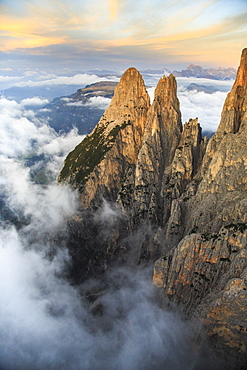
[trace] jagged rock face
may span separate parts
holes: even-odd
[[[224,106],[220,125],[216,133],[210,140],[207,146],[203,160],[202,167],[195,179],[197,181],[196,192],[194,189],[194,194],[185,194],[186,201],[183,207],[186,218],[184,223],[185,235],[191,232],[218,232],[220,228],[224,225],[235,222],[245,222],[246,216],[247,164],[247,152],[246,133],[247,135],[245,106],[247,97],[246,83],[247,55],[246,48],[242,54],[241,62],[236,79],[231,92],[227,96]],[[239,93],[239,87],[245,91],[240,98]],[[237,121],[232,120],[232,112],[234,111],[234,117],[238,117]],[[234,132],[234,127],[238,127],[238,131]],[[231,122],[231,130],[229,125],[230,120]],[[187,192],[190,191],[191,183]]]
[[[123,184],[119,198],[119,202],[122,202],[124,208],[127,207],[130,211],[135,221],[146,218],[152,219],[153,222],[160,223],[160,209],[163,208],[163,201],[161,194],[162,179],[166,168],[171,164],[175,151],[180,139],[182,129],[181,118],[181,114],[179,108],[179,102],[176,95],[177,87],[175,79],[171,74],[169,77],[164,77],[160,79],[155,91],[154,101],[148,113],[142,145],[138,154],[136,165],[133,170],[133,174],[128,176]]]
[[[207,328],[208,334],[212,339],[220,339],[222,352],[222,343],[225,351],[231,350],[234,362],[239,360],[239,365],[243,365],[243,356],[246,351],[247,341],[246,324],[246,310],[247,288],[246,282],[247,272],[247,223],[239,223],[223,228],[216,234],[192,234],[187,236],[171,251],[164,257],[155,262],[153,283],[161,289],[159,293],[164,305],[169,305],[169,301],[180,305],[190,317],[199,317]]]
[[[242,359],[245,350],[247,325],[242,308],[246,296],[244,287],[247,264],[246,246],[247,212],[247,114],[246,110],[247,94],[247,49],[244,49],[236,80],[224,106],[220,125],[215,135],[208,141],[202,138],[198,119],[192,119],[182,127],[175,78],[171,75],[160,80],[156,88],[154,101],[151,107],[143,81],[138,71],[132,68],[126,71],[117,87],[111,104],[92,133],[68,156],[60,176],[60,181],[67,180],[79,188],[84,209],[101,206],[102,198],[115,202],[122,212],[121,218],[108,233],[95,237],[101,226],[90,224],[90,228],[86,228],[87,222],[82,220],[73,224],[71,248],[72,262],[76,265],[75,282],[80,270],[87,269],[91,277],[99,266],[101,274],[113,262],[121,263],[130,260],[135,264],[148,263],[158,259],[155,265],[154,283],[160,288],[161,301],[182,305],[187,313],[195,315],[202,320],[219,351],[225,346],[232,349],[232,362],[239,365],[238,356]],[[87,220],[95,218],[91,215]]]
[[[235,82],[231,91],[228,95],[224,104],[221,121],[217,131],[219,133],[225,134],[226,133],[235,133],[239,131],[240,125],[244,115],[247,109],[247,48],[242,51],[240,64]]]
[[[245,309],[246,301],[247,241],[246,235],[247,225],[247,148],[246,143],[247,59],[247,49],[244,48],[236,80],[231,91],[228,95],[223,109],[221,123],[216,133],[210,140],[205,153],[201,169],[199,164],[197,173],[188,184],[181,196],[173,201],[170,218],[167,223],[166,239],[169,230],[175,231],[175,236],[170,233],[171,244],[178,240],[173,249],[155,263],[154,278],[154,284],[160,288],[160,295],[165,305],[169,302],[181,305],[189,315],[197,316],[202,320],[213,343],[219,353],[228,357],[230,368],[240,368],[246,364],[247,338],[247,322]]]
[[[246,117],[247,105],[247,84],[246,80],[247,62],[247,48],[242,51],[242,55],[235,82],[231,90],[228,94],[224,104],[221,117],[221,121],[217,130],[216,134],[210,139],[206,154],[204,159],[203,168],[204,173],[206,171],[210,162],[214,156],[217,149],[226,134],[230,133],[235,134],[243,130],[244,129],[247,116]]]
[[[86,137],[69,155],[66,159],[64,167],[61,172],[59,177],[59,181],[67,181],[81,190],[81,201],[84,208],[94,205],[99,205],[103,198],[114,201],[119,190],[121,181],[127,168],[135,164],[136,160],[142,141],[147,114],[150,104],[150,100],[142,78],[138,71],[133,68],[129,68],[124,74],[115,90],[114,96],[110,105],[91,134]]]

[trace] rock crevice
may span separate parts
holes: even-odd
[[[60,175],[60,181],[67,181],[81,190],[82,220],[72,221],[71,232],[72,269],[76,265],[73,276],[77,282],[86,277],[82,272],[85,267],[91,276],[105,270],[114,263],[148,264],[155,261],[154,283],[159,291],[160,298],[164,305],[176,304],[182,306],[188,315],[194,315],[203,322],[219,353],[222,348],[231,348],[229,360],[233,367],[241,366],[247,344],[247,322],[243,307],[246,301],[247,241],[247,97],[247,49],[244,49],[235,82],[225,101],[219,126],[214,136],[209,140],[202,138],[201,129],[198,119],[191,119],[182,126],[175,76],[162,77],[156,87],[154,100],[151,106],[142,77],[136,69],[130,68],[125,72],[116,88],[112,102],[91,134],[69,154]],[[91,212],[101,207],[104,198],[122,215],[112,224],[110,230],[102,232],[101,226],[95,223]],[[93,222],[87,227],[89,219]]]

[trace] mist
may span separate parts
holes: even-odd
[[[0,333],[1,357],[0,364],[2,369],[140,369],[179,369],[182,363],[185,370],[191,368],[194,360],[189,347],[191,333],[185,323],[175,314],[165,312],[152,302],[152,291],[149,280],[140,274],[136,275],[125,269],[112,272],[110,278],[110,287],[101,300],[104,310],[102,315],[93,314],[88,304],[81,298],[77,289],[69,285],[64,276],[69,258],[65,248],[57,247],[56,255],[50,260],[46,256],[47,245],[42,244],[31,247],[24,236],[19,234],[14,228],[1,230],[1,263],[0,276],[1,300]],[[86,285],[80,289],[87,289]]]
[[[66,247],[67,237],[67,220],[78,215],[78,193],[67,186],[57,185],[56,179],[65,156],[82,138],[73,130],[68,134],[59,136],[44,122],[37,119],[34,111],[30,110],[30,103],[41,105],[39,100],[19,103],[1,98],[1,147],[0,178],[1,200],[4,204],[1,214],[0,227],[0,289],[1,293],[0,308],[0,368],[5,370],[14,369],[147,369],[178,369],[183,362],[183,369],[190,369],[196,357],[190,350],[192,328],[175,313],[167,312],[155,305],[150,271],[133,272],[128,267],[110,271],[107,277],[107,288],[103,295],[92,305],[86,297],[86,292],[101,285],[102,281],[88,281],[79,287],[72,286],[67,279],[70,257]],[[37,163],[27,167],[25,159],[34,153],[46,157],[46,170],[53,173],[49,183],[43,185],[33,181],[31,174]],[[105,202],[94,218],[97,222],[112,226],[112,219],[122,215]]]
[[[151,282],[151,269],[135,271],[129,267],[111,269],[103,279],[97,281],[90,279],[80,286],[72,286],[67,278],[71,261],[67,246],[68,233],[67,222],[70,218],[79,216],[79,197],[77,192],[68,186],[57,184],[57,177],[66,156],[82,139],[75,129],[66,134],[57,134],[46,121],[37,118],[35,109],[40,109],[47,103],[44,98],[35,97],[18,102],[4,98],[0,98],[0,183],[2,207],[0,225],[0,368],[4,370],[21,369],[119,369],[127,370],[146,369],[191,369],[198,368],[199,354],[193,343],[194,331],[193,324],[183,319],[178,312],[165,311],[156,304],[154,291]],[[106,227],[112,227],[115,219],[121,218],[121,211],[104,202],[101,209],[95,213],[94,221]],[[45,183],[39,182],[36,176],[41,167],[46,179]],[[92,105],[109,104],[106,100],[92,100]],[[96,298],[92,302],[88,297],[88,291],[96,291]]]

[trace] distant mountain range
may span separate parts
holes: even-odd
[[[205,69],[199,65],[190,64],[185,70],[180,71],[176,71],[176,70],[172,72],[175,77],[189,77],[204,78],[218,80],[227,80],[234,79],[236,76],[236,69],[229,67],[230,68],[225,68],[219,67],[218,69],[208,68],[210,69]]]
[[[206,69],[198,65],[190,64],[185,70],[179,71],[172,71],[166,68],[160,69],[145,69],[141,71],[143,77],[147,86],[151,84],[156,84],[158,81],[153,81],[152,77],[157,78],[164,75],[168,76],[171,72],[176,77],[186,77],[205,78],[215,80],[234,80],[236,76],[236,69],[232,68],[224,68],[220,67],[217,69],[210,68]],[[8,99],[13,99],[19,102],[23,99],[39,96],[51,100],[58,96],[66,96],[73,93],[77,89],[84,87],[80,84],[76,85],[72,84],[59,84],[53,83],[53,84],[38,86],[13,86],[3,90],[0,90],[0,94],[1,94]],[[76,71],[77,74],[85,73],[89,75],[95,75],[101,78],[111,78],[113,77],[120,78],[120,74],[114,71],[96,69],[85,72]]]
[[[168,75],[171,73],[176,77],[189,77],[204,78],[216,80],[228,80],[235,79],[236,75],[236,69],[231,67],[226,68],[220,67],[217,69],[211,68],[205,69],[199,65],[190,64],[185,70],[178,71],[176,70],[171,71],[171,70],[166,68],[160,69],[146,69],[139,71],[142,73],[144,80],[147,75]],[[105,76],[115,76],[119,77],[119,75],[112,71],[100,70],[92,70],[87,72],[87,73],[91,74],[95,74],[100,77]]]

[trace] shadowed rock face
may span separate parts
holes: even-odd
[[[180,215],[184,215],[183,227],[178,227],[178,231],[183,237],[179,244],[163,257],[156,261],[154,272],[154,283],[160,290],[159,294],[164,305],[172,302],[180,305],[191,316],[198,316],[204,324],[212,341],[221,355],[227,356],[232,368],[241,368],[246,365],[247,337],[246,293],[247,261],[247,240],[246,236],[247,224],[247,181],[246,106],[247,92],[246,88],[247,80],[247,49],[243,49],[241,61],[236,80],[231,91],[228,95],[223,109],[221,123],[216,133],[209,141],[203,161],[202,169],[195,178],[199,184],[192,194],[188,193],[194,181],[189,184],[187,191],[177,202],[180,206],[179,210],[174,209],[172,217],[179,220],[180,226],[182,222]]]
[[[154,282],[158,289],[160,300],[164,306],[175,304],[183,308],[188,315],[198,318],[203,322],[212,341],[219,354],[228,354],[229,366],[244,366],[247,342],[247,329],[246,314],[243,308],[246,301],[247,241],[247,115],[247,49],[244,48],[236,80],[231,91],[227,96],[218,130],[210,140],[202,138],[200,126],[197,119],[191,119],[182,127],[178,100],[176,94],[176,81],[174,76],[162,77],[156,88],[152,107],[142,79],[137,69],[131,68],[126,71],[117,87],[111,104],[92,133],[68,155],[60,175],[60,181],[68,181],[81,191],[82,215],[80,220],[71,220],[70,250],[72,257],[72,275],[75,282],[79,282],[87,277],[103,273],[113,263],[147,264],[155,261]],[[114,205],[109,224],[94,216],[95,208],[99,213],[103,198]]]

